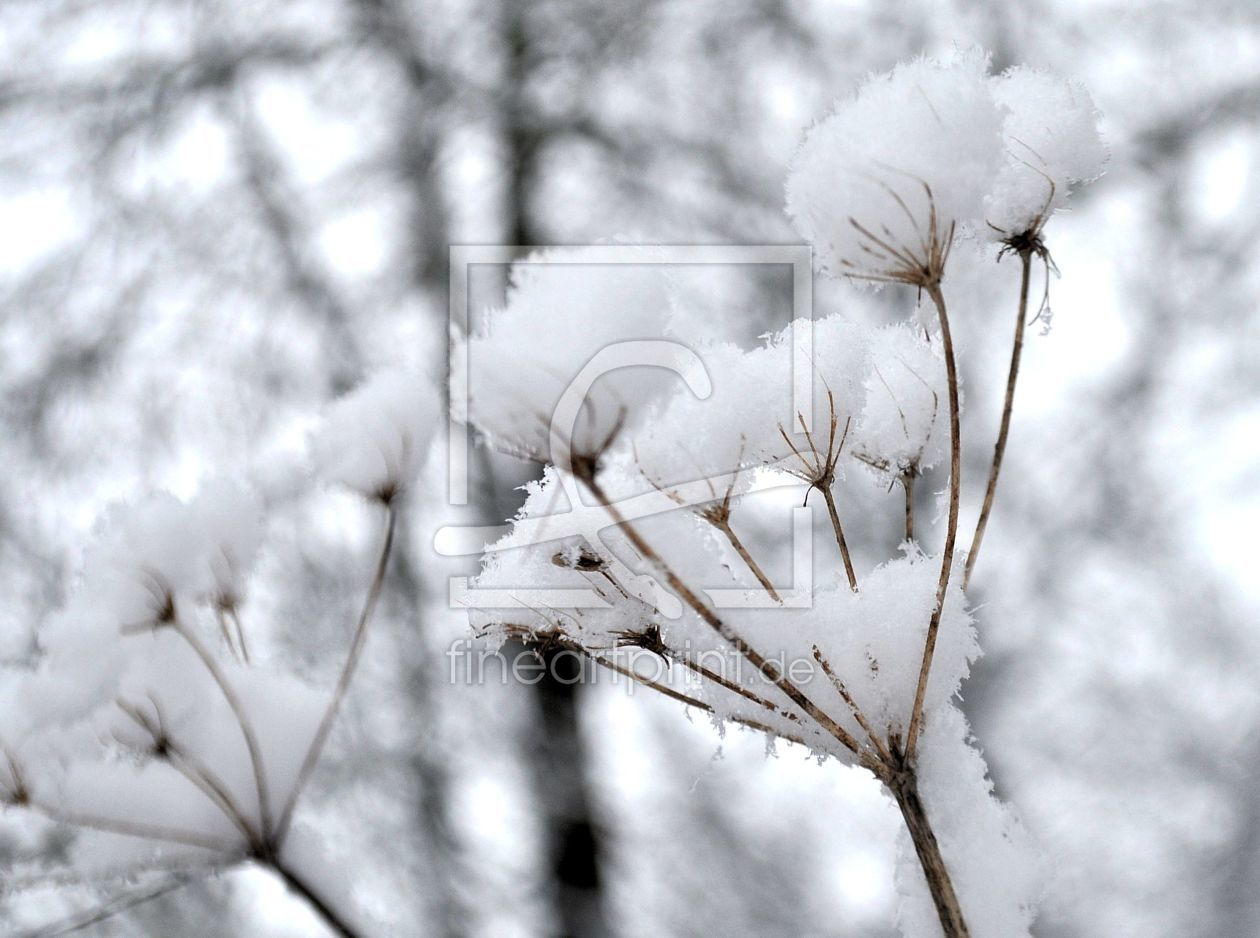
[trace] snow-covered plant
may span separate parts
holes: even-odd
[[[1038,856],[1010,809],[997,801],[955,696],[979,650],[966,590],[992,505],[1010,420],[1028,301],[1030,263],[1038,257],[1051,269],[1043,228],[1074,185],[1098,176],[1104,159],[1094,107],[1081,87],[1027,68],[989,76],[987,56],[972,51],[945,61],[920,59],[871,78],[808,132],[787,180],[787,209],[824,272],[873,284],[908,283],[931,305],[933,329],[906,322],[871,330],[834,316],[798,323],[754,349],[701,341],[680,352],[668,307],[678,299],[663,273],[588,270],[575,290],[524,265],[507,302],[469,342],[469,360],[494,377],[487,387],[473,380],[468,419],[493,439],[548,462],[503,541],[490,547],[478,585],[494,598],[470,614],[478,631],[494,639],[521,637],[574,651],[727,723],[752,727],[873,773],[894,799],[906,824],[897,876],[902,930],[909,936],[1028,936],[1039,891]],[[966,564],[960,564],[961,391],[945,296],[951,249],[962,238],[998,241],[997,258],[1014,253],[1023,264],[1014,347],[999,437]],[[790,596],[736,531],[760,491],[788,480],[822,496],[840,559],[831,578]],[[904,489],[905,537],[898,554],[859,570],[845,535],[837,483],[851,472]],[[938,464],[948,467],[943,544],[928,544],[914,524],[913,481]],[[801,334],[812,336],[813,373],[804,404],[793,386],[793,363]],[[663,347],[636,360],[651,336]]]
[[[908,936],[1004,938],[1029,934],[1039,887],[1037,854],[1011,811],[997,800],[956,698],[980,647],[966,592],[991,510],[1009,428],[1034,258],[1051,268],[1044,227],[1075,185],[1098,176],[1105,156],[1092,103],[1081,87],[1026,68],[990,77],[986,56],[972,51],[945,61],[921,59],[870,79],[807,134],[787,180],[787,208],[825,273],[873,284],[908,283],[931,305],[932,329],[908,322],[872,329],[836,316],[798,321],[750,349],[691,332],[704,317],[678,307],[691,295],[656,266],[591,263],[579,248],[542,252],[515,267],[507,300],[466,343],[454,381],[472,392],[459,418],[475,424],[492,443],[546,463],[506,537],[489,550],[477,585],[496,598],[470,614],[477,631],[494,639],[522,638],[575,652],[726,723],[753,728],[871,773],[888,791],[906,824],[897,872],[900,926]],[[74,855],[85,875],[144,876],[150,896],[201,872],[251,863],[273,871],[340,935],[360,934],[295,814],[357,669],[390,557],[399,504],[430,448],[439,414],[435,388],[414,374],[384,373],[335,405],[311,450],[320,478],[356,491],[383,517],[380,546],[334,687],[315,689],[261,652],[250,627],[251,572],[264,542],[264,503],[233,481],[207,480],[188,502],[161,494],[106,515],[72,602],[40,630],[34,666],[0,670],[0,796],[10,817],[78,829]],[[973,538],[959,565],[962,394],[945,298],[952,247],[965,237],[1018,257],[1023,265],[1013,349],[1000,430]],[[788,484],[821,497],[839,557],[829,577],[800,589],[783,587],[744,524],[761,492]],[[895,554],[861,567],[846,537],[841,482],[852,475],[904,493],[904,538]],[[915,525],[914,480],[948,465],[940,548]],[[808,349],[813,368],[804,376],[797,367]]]
[[[333,407],[311,447],[319,478],[359,492],[383,517],[380,547],[334,688],[314,687],[251,648],[248,599],[251,574],[265,534],[263,505],[246,487],[227,480],[207,480],[189,502],[164,493],[112,510],[102,519],[98,541],[87,553],[79,587],[69,605],[38,633],[39,655],[33,668],[0,670],[0,800],[19,821],[60,824],[78,831],[73,859],[82,875],[139,880],[141,899],[172,889],[198,874],[251,863],[273,871],[339,935],[358,935],[333,869],[316,861],[317,840],[293,819],[299,799],[321,755],[360,658],[391,552],[399,503],[430,447],[439,418],[438,393],[425,378],[392,371],[371,380]]]

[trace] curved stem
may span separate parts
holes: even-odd
[[[251,844],[256,843],[259,837],[242,810],[237,806],[226,786],[214,773],[194,756],[175,743],[169,743],[169,764],[209,799],[233,824]]]
[[[963,583],[964,590],[968,586],[981,545],[992,508],[1012,417],[1013,404],[1021,357],[1026,321],[1032,254],[1027,251],[1021,251],[1021,286],[1010,365],[1000,426],[988,479],[984,500],[966,562]]]
[[[230,617],[234,623],[235,627],[238,646],[242,655],[243,661],[247,664],[251,664],[251,659],[242,623],[238,609],[234,605],[230,611]]]
[[[187,642],[201,660],[214,680],[237,719],[248,751],[254,776],[259,808],[259,823],[264,838],[269,833],[271,824],[269,795],[261,749],[255,732],[241,700],[217,661],[197,638],[195,634],[177,619],[174,626],[179,635]]]
[[[937,309],[941,330],[948,385],[951,457],[947,526],[940,573],[933,610],[929,621],[907,737],[905,756],[906,763],[912,765],[921,724],[925,695],[953,562],[957,534],[961,484],[960,478],[961,452],[959,386],[955,356],[945,301],[938,282],[925,288]]]
[[[306,754],[272,836],[273,843],[278,850],[287,833],[296,803],[320,756],[360,660],[367,636],[367,627],[380,595],[394,538],[397,515],[393,505],[388,505],[386,529],[374,574],[359,617],[348,655],[331,698]]]

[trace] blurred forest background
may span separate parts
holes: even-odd
[[[1051,283],[1053,330],[1030,342],[1002,490],[974,586],[986,656],[964,689],[966,707],[997,784],[1046,847],[1053,872],[1037,935],[1235,938],[1260,934],[1260,587],[1252,538],[1260,523],[1260,7],[1243,0],[1027,0],[1019,3],[537,0],[4,0],[0,19],[0,660],[29,661],[40,621],[63,600],[100,509],[150,487],[187,493],[209,472],[242,473],[264,492],[271,508],[271,548],[247,614],[267,653],[329,684],[365,567],[366,522],[353,500],[304,482],[302,442],[324,404],[375,368],[401,360],[445,374],[449,244],[795,243],[781,204],[785,167],[805,127],[864,76],[912,55],[978,43],[994,51],[995,68],[1023,62],[1084,80],[1104,114],[1110,170],[1047,229],[1062,278]],[[868,779],[740,731],[725,737],[671,702],[599,687],[450,686],[444,650],[464,626],[446,605],[446,578],[475,562],[438,559],[431,542],[439,522],[494,523],[512,515],[530,468],[479,454],[470,507],[444,508],[445,462],[437,459],[409,516],[385,606],[332,755],[304,812],[385,934],[445,936],[893,936],[895,813]],[[86,931],[94,935],[299,936],[319,933],[303,907],[261,874],[243,872],[191,886]],[[991,453],[1016,296],[1016,263],[962,271],[985,279],[955,316],[966,367],[970,515]],[[1,878],[15,859],[65,850],[55,836],[27,840],[0,827],[0,932],[16,934],[100,899],[94,883],[33,890]],[[819,283],[816,308],[868,318],[904,314],[914,296]],[[784,322],[769,275],[765,295],[738,298],[713,325],[744,341]],[[850,540],[886,549],[887,534],[856,523]]]

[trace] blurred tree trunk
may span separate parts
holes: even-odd
[[[539,649],[546,667],[535,689],[539,719],[533,770],[547,845],[554,892],[553,919],[558,935],[576,938],[597,938],[611,933],[606,919],[600,868],[599,830],[593,818],[585,771],[588,760],[580,731],[579,714],[583,665],[570,654]],[[501,28],[507,63],[502,122],[508,177],[504,200],[506,242],[522,248],[546,244],[546,238],[536,225],[534,200],[540,173],[540,149],[544,141],[526,94],[535,59],[528,5],[505,0],[501,8]]]
[[[429,301],[435,317],[445,315],[448,283],[449,215],[438,163],[450,90],[424,55],[413,8],[392,0],[353,0],[364,35],[393,60],[403,81],[397,108],[397,135],[393,155],[399,180],[408,196],[410,287]],[[431,633],[403,636],[408,659],[400,663],[401,679],[415,730],[410,763],[416,799],[412,809],[418,852],[427,875],[426,934],[454,938],[468,933],[469,919],[458,884],[471,873],[452,823],[451,803],[455,785],[442,741],[441,693],[444,660]],[[427,598],[419,559],[415,556],[407,517],[400,520],[389,595],[396,597],[396,614],[392,618],[406,630],[424,626]],[[446,328],[443,320],[432,325],[437,331]]]

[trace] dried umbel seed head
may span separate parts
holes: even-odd
[[[561,551],[554,554],[551,559],[552,565],[586,572],[601,572],[607,569],[607,561],[584,545],[574,551]]]
[[[801,235],[813,244],[820,269],[830,274],[868,281],[901,282],[928,288],[940,282],[956,230],[974,225],[983,217],[984,201],[1002,164],[1002,114],[987,84],[988,56],[973,51],[942,61],[919,59],[867,80],[850,99],[840,102],[831,116],[812,127],[797,155],[787,182],[787,209]]]
[[[638,648],[668,658],[668,647],[664,640],[659,625],[653,624],[639,630],[623,630],[614,632],[617,647],[624,648]]]
[[[403,370],[380,373],[334,404],[329,411],[322,429],[313,442],[313,457],[320,475],[328,481],[343,485],[385,505],[390,505],[412,481],[426,457],[440,418],[437,391],[426,377]]]

